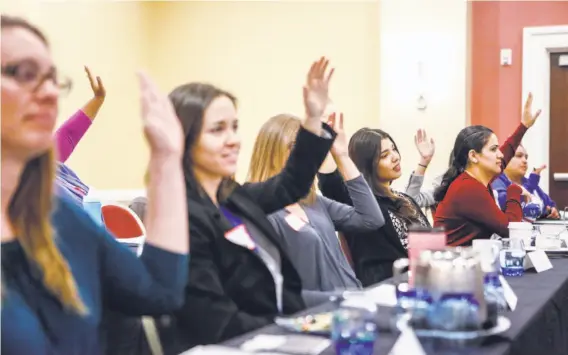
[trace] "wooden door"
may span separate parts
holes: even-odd
[[[550,144],[549,148],[550,156],[549,178],[550,184],[550,196],[557,204],[559,212],[568,206],[568,53],[554,53],[550,55]]]

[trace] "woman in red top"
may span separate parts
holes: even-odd
[[[513,156],[527,129],[533,125],[540,113],[540,109],[533,115],[531,110],[533,94],[529,94],[523,112],[521,123],[510,138],[500,147],[496,136],[489,128],[482,126],[472,126],[462,129],[455,140],[452,165],[444,175],[442,183],[435,193],[435,199],[439,202],[434,219],[435,226],[444,228],[448,237],[448,244],[454,246],[471,245],[473,239],[488,239],[495,233],[503,237],[508,237],[508,222],[513,221],[521,221],[523,216],[520,202],[522,190],[513,183],[507,190],[507,198],[506,207],[504,213],[496,203],[490,185],[494,178],[498,176]]]

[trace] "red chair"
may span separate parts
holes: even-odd
[[[111,204],[107,204],[101,207],[104,224],[108,231],[119,241],[137,249],[137,254],[141,254],[146,232],[144,225],[138,216],[130,209],[121,205]]]

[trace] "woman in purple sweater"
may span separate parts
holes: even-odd
[[[85,69],[94,95],[81,109],[74,114],[58,128],[54,135],[58,162],[59,162],[56,177],[58,192],[65,197],[71,197],[72,200],[78,203],[82,203],[84,197],[88,194],[89,190],[88,186],[82,182],[78,176],[65,163],[72,153],[77,145],[91,125],[94,119],[97,115],[106,97],[106,91],[103,85],[101,78],[97,76],[95,81],[89,69],[85,65]]]
[[[560,217],[556,204],[539,186],[541,171],[545,169],[545,165],[534,169],[528,177],[525,177],[528,169],[528,153],[522,145],[519,145],[514,156],[502,173],[492,182],[491,188],[498,193],[498,201],[501,208],[504,209],[506,204],[506,190],[513,183],[524,188],[530,196],[530,201],[520,203],[522,204],[524,218],[530,221],[540,218],[559,219]]]

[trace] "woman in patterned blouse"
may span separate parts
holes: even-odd
[[[362,128],[352,136],[349,145],[349,155],[365,179],[375,195],[385,218],[385,225],[375,231],[364,233],[345,234],[350,251],[356,275],[365,287],[392,276],[392,264],[397,259],[407,257],[407,241],[408,227],[413,224],[430,227],[428,220],[414,200],[409,196],[401,192],[396,191],[391,188],[392,182],[401,177],[401,157],[396,144],[389,134],[379,129]],[[336,171],[320,171],[319,178],[320,190],[327,197],[343,203],[351,203],[340,175]]]

